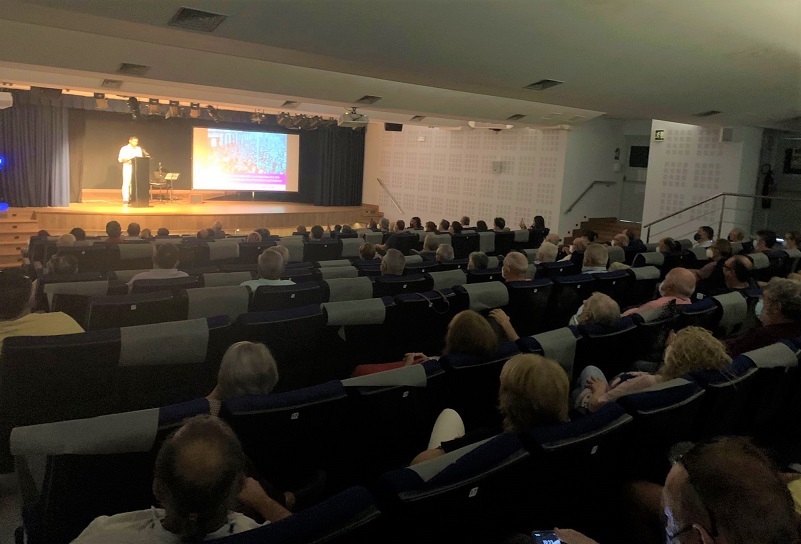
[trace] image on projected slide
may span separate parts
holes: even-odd
[[[297,174],[292,175],[291,155],[297,155],[297,143],[293,146],[289,139],[293,137],[286,134],[228,130],[212,128],[193,128],[193,189],[202,189],[241,191],[278,191],[297,190]]]

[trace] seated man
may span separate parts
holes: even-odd
[[[596,243],[591,243],[584,252],[583,265],[581,272],[584,274],[590,274],[607,273],[607,264],[609,259],[608,250],[604,245]]]
[[[470,220],[469,216],[462,216],[461,220],[460,221],[461,224],[464,229],[470,229]]]
[[[439,244],[437,240],[434,235],[429,234],[424,237],[423,247],[422,251],[414,251],[419,255],[425,259],[431,260],[436,258],[436,254]]]
[[[133,239],[139,238],[141,232],[141,228],[139,224],[135,222],[130,222],[127,228],[127,237]]]
[[[736,255],[725,260],[723,268],[724,283],[727,291],[741,291],[753,287],[752,274],[753,264],[750,259],[742,255]]]
[[[761,230],[757,232],[757,238],[755,242],[754,249],[755,252],[761,252],[768,255],[772,252],[777,242],[777,237],[775,231],[769,230]]]
[[[586,250],[590,243],[584,235],[573,240],[573,242],[567,251],[565,256],[558,260],[563,261],[569,261],[574,260],[573,254],[582,253]]]
[[[409,228],[415,230],[422,230],[423,228],[422,222],[420,217],[416,216],[415,216],[410,219]]]
[[[500,217],[496,217],[493,221],[493,230],[496,232],[504,232],[506,229],[506,223],[504,218]]]
[[[226,237],[226,233],[223,231],[223,227],[220,221],[215,221],[211,227],[213,233],[212,237],[217,239]]]
[[[799,249],[799,240],[801,240],[801,232],[797,231],[789,231],[785,234],[784,243],[784,248],[790,250],[795,249]]]
[[[74,227],[70,232],[75,238],[76,241],[85,241],[86,239],[86,234],[85,230],[79,227]]]
[[[380,253],[382,253],[389,249],[397,249],[399,245],[399,237],[418,236],[414,233],[405,231],[405,222],[402,220],[397,220],[394,226],[393,233],[386,239],[386,243],[382,244],[375,244],[376,250]]]
[[[503,261],[502,272],[502,276],[507,283],[517,281],[528,281],[531,279],[527,277],[528,267],[529,266],[527,255],[514,251],[507,254]]]
[[[303,238],[308,238],[308,233],[306,227],[303,225],[298,225],[293,235],[299,235],[305,237]]]
[[[277,251],[272,251],[272,247],[263,251],[258,259],[258,271],[260,278],[253,280],[248,280],[239,284],[248,287],[255,292],[261,286],[277,286],[294,285],[293,281],[281,278],[285,268],[285,261],[281,254]]]
[[[453,260],[455,255],[454,250],[451,244],[440,244],[437,248],[435,258],[437,263],[441,263]]]
[[[108,236],[104,243],[111,244],[118,244],[123,242],[121,235],[122,230],[119,222],[112,220],[107,223],[106,228],[106,232]]]
[[[628,237],[629,241],[625,249],[629,251],[638,252],[646,252],[647,248],[640,238],[639,239],[632,230],[627,229],[622,232]]]
[[[312,241],[321,241],[323,237],[324,233],[324,228],[320,225],[315,225],[311,227],[311,232],[309,240]]]
[[[388,249],[381,262],[380,268],[382,276],[399,276],[403,275],[406,263],[406,260],[403,254],[397,249]]]
[[[264,251],[270,251],[278,253],[282,258],[283,263],[285,268],[289,262],[289,250],[286,246],[280,245],[276,245],[268,248]]]
[[[714,236],[714,230],[709,226],[702,226],[694,236],[695,242],[694,247],[698,247],[707,248],[711,246],[713,242]]]
[[[571,317],[569,325],[597,324],[612,328],[617,326],[621,315],[620,308],[617,302],[607,295],[599,292],[595,292],[587,299],[584,302],[575,315]]]
[[[535,257],[535,264],[550,262],[555,262],[558,254],[558,247],[554,244],[548,241],[544,241],[537,250]]]
[[[189,274],[176,269],[179,263],[178,259],[179,253],[178,249],[173,243],[160,244],[155,250],[153,257],[153,269],[149,271],[139,273],[133,276],[127,284],[130,292],[135,281],[147,279],[164,279],[185,277]]]
[[[167,237],[171,234],[170,233],[168,229],[164,227],[159,227],[161,228],[158,228],[156,237],[159,238]]]
[[[153,508],[97,518],[72,542],[79,544],[121,542],[175,543],[216,539],[257,528],[261,525],[243,514],[230,511],[229,507],[237,501],[258,513],[269,523],[289,517],[291,513],[269,497],[255,480],[245,477],[246,458],[237,437],[226,423],[216,417],[203,415],[191,418],[163,444],[156,460],[152,492],[163,508]]]
[[[76,238],[73,234],[69,233],[64,234],[60,235],[55,246],[60,247],[72,247],[76,245]]]
[[[468,261],[467,270],[484,270],[488,269],[489,260],[487,255],[482,252],[472,252],[469,254]]]
[[[674,300],[676,304],[684,305],[692,302],[690,298],[695,290],[696,282],[695,275],[690,270],[683,268],[673,268],[666,276],[664,280],[659,286],[659,292],[660,298],[646,303],[638,307],[629,309],[621,315],[625,317],[636,313],[641,315],[648,311],[663,307]]]
[[[727,237],[729,242],[734,243],[743,243],[745,238],[743,230],[737,227],[733,227]]]
[[[706,294],[711,295],[717,294],[725,290],[724,274],[724,267],[727,260],[731,257],[732,251],[731,243],[727,240],[721,239],[717,239],[706,251],[707,257],[711,258],[711,262],[707,264],[700,269],[693,271],[699,283],[698,290]]]
[[[763,290],[761,313],[757,307],[757,314],[763,326],[751,330],[742,335],[726,341],[729,352],[733,355],[737,355],[772,344],[781,340],[801,336],[801,283],[787,279],[773,278]]]
[[[375,246],[370,243],[365,243],[360,246],[359,251],[360,256],[362,260],[372,260],[376,259],[376,253]]]
[[[457,221],[453,221],[450,226],[449,232],[452,234],[461,234],[463,229],[463,227],[460,222]]]
[[[614,236],[612,242],[611,240],[611,245],[620,247],[624,249],[628,248],[629,242],[629,237],[625,234],[621,233]]]
[[[31,313],[33,301],[33,288],[31,280],[19,269],[11,269],[0,272],[0,331],[0,353],[2,349],[2,343],[5,338],[16,336],[44,336],[79,333],[84,332],[83,328],[71,317],[62,312],[40,313]]]

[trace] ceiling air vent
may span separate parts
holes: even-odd
[[[373,104],[380,100],[383,97],[369,95],[365,95],[356,101],[355,103],[362,104]]]
[[[101,88],[112,89],[120,89],[123,84],[123,80],[104,79],[101,84]]]
[[[517,121],[527,116],[524,114],[515,114],[510,116],[506,119],[509,121]]]
[[[281,109],[296,109],[300,104],[300,102],[287,100],[281,105]]]
[[[420,115],[414,115],[410,120],[410,121],[415,122],[419,122],[426,118],[426,116]]]
[[[197,31],[212,32],[226,19],[225,15],[185,7],[181,7],[173,16],[167,24],[171,26]]]
[[[122,74],[137,76],[143,76],[147,74],[151,67],[144,65],[128,63],[122,63],[116,72]]]
[[[524,87],[524,89],[540,91],[559,85],[564,83],[563,81],[547,79],[544,79],[528,85]]]
[[[708,117],[716,115],[721,113],[721,111],[715,110],[711,110],[703,112],[699,113],[693,115],[699,117]]]

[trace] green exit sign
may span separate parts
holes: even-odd
[[[654,133],[654,141],[665,141],[665,132],[664,128],[659,130],[655,130]]]

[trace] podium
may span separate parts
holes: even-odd
[[[129,205],[133,207],[149,207],[149,203],[150,195],[149,191],[150,185],[150,157],[134,157],[132,161],[131,193]]]

